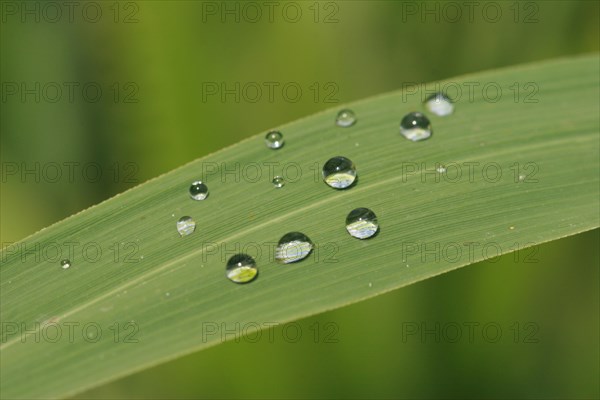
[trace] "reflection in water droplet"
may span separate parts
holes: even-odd
[[[190,217],[188,216],[183,216],[176,222],[177,230],[182,237],[185,236],[189,235],[194,232],[196,225],[195,221]]]
[[[349,109],[343,109],[337,114],[336,121],[336,125],[340,126],[341,127],[349,127],[356,123],[356,117],[353,111]]]
[[[272,182],[275,188],[282,188],[285,184],[283,177],[279,176],[277,176],[273,178]]]
[[[265,141],[267,146],[272,149],[279,149],[284,146],[284,141],[282,133],[278,131],[271,131],[266,134]]]
[[[427,139],[432,135],[432,131],[430,122],[428,118],[421,113],[417,112],[411,112],[405,116],[402,120],[400,124],[400,131],[403,136],[408,139],[412,141],[419,141]]]
[[[350,235],[359,239],[366,239],[375,235],[379,228],[377,218],[374,212],[367,208],[357,208],[349,213],[346,219],[346,228]]]
[[[226,274],[227,278],[236,283],[247,283],[253,280],[257,277],[258,271],[255,260],[251,257],[249,255],[240,253],[231,257],[227,263],[226,268]]]
[[[434,114],[438,116],[446,116],[452,114],[454,110],[454,106],[450,98],[442,93],[437,93],[432,95],[425,100],[425,104],[428,110]]]
[[[353,162],[347,158],[342,156],[334,157],[328,160],[323,167],[323,176],[326,183],[330,186],[337,189],[344,189],[350,187],[354,182],[357,175],[356,168]]]
[[[286,264],[299,261],[307,257],[311,252],[313,248],[313,244],[307,236],[300,232],[290,232],[283,236],[278,243],[275,254],[275,257],[278,262]]]
[[[198,201],[206,199],[208,196],[208,187],[201,181],[196,181],[191,184],[191,185],[189,189],[189,193],[191,198]]]
[[[68,269],[71,265],[71,261],[67,259],[65,259],[60,262],[62,268],[64,269]]]

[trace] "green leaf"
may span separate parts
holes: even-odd
[[[272,323],[282,323],[356,302],[490,257],[595,228],[599,226],[599,56],[593,55],[488,72],[439,83],[452,95],[457,87],[463,90],[453,115],[440,118],[426,111],[421,102],[425,87],[386,94],[347,105],[357,114],[357,124],[345,129],[333,123],[340,106],[281,127],[286,143],[280,151],[266,148],[263,133],[159,177],[41,231],[20,243],[8,245],[1,254],[1,394],[3,398],[65,397],[125,375],[221,342],[221,328],[243,333],[235,326],[245,326],[244,334]],[[289,231],[302,231],[317,245],[310,257],[296,264],[280,265],[273,260],[273,244]],[[334,190],[323,183],[319,172],[326,159],[341,154],[356,162],[359,182],[348,190]],[[381,229],[377,236],[364,242],[351,237],[345,230],[345,216],[356,207],[370,207],[378,216]],[[256,281],[243,285],[234,284],[224,277],[226,259],[240,250],[255,256],[260,273]],[[399,120],[409,111],[424,111],[431,119],[434,135],[426,141],[410,142],[399,134]],[[211,189],[205,201],[192,201],[186,193],[191,182],[201,178]],[[180,238],[174,226],[179,216],[191,215],[198,225],[192,235]],[[63,269],[55,252],[73,250],[71,268]],[[276,190],[270,181],[275,173],[288,178],[285,187]],[[445,173],[436,172],[439,163],[447,168]]]

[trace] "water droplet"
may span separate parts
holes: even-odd
[[[189,189],[189,193],[191,198],[194,200],[199,200],[197,201],[203,200],[207,198],[209,193],[207,185],[205,184],[201,181],[194,181],[191,185]]]
[[[355,164],[346,157],[338,156],[339,157],[334,157],[328,160],[323,167],[323,176],[326,183],[330,186],[337,189],[344,189],[350,187],[354,182],[357,176]]]
[[[441,165],[436,168],[436,171],[441,174],[446,173],[447,170],[446,169],[443,165]]]
[[[185,236],[189,235],[195,231],[196,224],[195,222],[191,217],[187,216],[183,216],[176,222],[177,230],[182,237]]]
[[[454,110],[454,106],[450,98],[442,93],[435,93],[427,98],[425,101],[425,104],[428,110],[438,116],[446,116],[452,114]]]
[[[342,127],[349,127],[356,123],[356,117],[353,111],[349,109],[343,109],[337,114],[336,121],[336,125]]]
[[[367,208],[357,208],[349,213],[346,219],[346,228],[350,235],[359,239],[366,239],[375,235],[379,228],[377,217],[373,211]]]
[[[524,176],[526,175],[519,175],[518,178],[519,181],[524,181],[526,177]]]
[[[278,131],[271,131],[266,134],[265,141],[267,146],[272,149],[279,149],[284,146],[284,141],[282,133]]]
[[[368,284],[369,287],[372,287],[372,283],[370,281]]]
[[[62,268],[64,269],[68,269],[71,265],[71,261],[67,259],[65,259],[60,262]]]
[[[227,278],[236,283],[247,283],[253,280],[257,277],[258,271],[255,260],[247,254],[238,254],[231,257],[227,263],[226,268],[226,274]]]
[[[514,226],[510,226],[509,229],[509,230],[513,230],[516,228]]]
[[[430,122],[428,118],[423,114],[418,112],[411,112],[405,116],[402,120],[400,124],[400,131],[403,136],[412,141],[419,141],[427,139],[432,135],[432,131]]]
[[[280,176],[277,176],[273,178],[272,182],[275,188],[282,188],[285,184],[284,178]]]
[[[313,248],[313,244],[307,236],[300,232],[291,232],[284,235],[280,240],[276,249],[275,257],[278,262],[286,264],[299,261],[307,257],[311,252]]]

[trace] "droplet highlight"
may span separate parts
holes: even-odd
[[[323,167],[322,173],[325,183],[331,187],[338,189],[344,189],[350,187],[355,182],[357,175],[356,167],[352,161],[345,157],[341,156],[337,156],[328,160]]]
[[[199,201],[203,200],[207,198],[209,193],[207,185],[205,184],[201,181],[194,181],[191,185],[189,189],[189,193],[191,198],[194,200]]]
[[[241,284],[250,282],[256,278],[258,274],[258,269],[255,260],[249,255],[243,253],[232,256],[226,264],[226,277],[233,282]]]
[[[284,144],[283,134],[281,132],[277,131],[271,131],[266,134],[265,140],[267,147],[268,147],[272,149],[280,149]]]
[[[419,141],[427,139],[432,136],[432,132],[431,125],[429,120],[424,114],[417,112],[411,112],[405,116],[402,120],[400,124],[400,131],[403,136],[408,139],[412,141]]]
[[[438,92],[428,97],[425,101],[425,105],[428,110],[434,114],[438,116],[447,116],[453,113],[454,109],[454,105],[449,97],[442,93]]]
[[[65,259],[61,261],[60,264],[62,268],[63,269],[67,269],[71,267],[71,261],[67,259]]]
[[[306,235],[300,232],[291,232],[284,235],[280,240],[276,249],[275,257],[278,262],[285,264],[293,263],[305,259],[311,252],[313,248],[313,243]]]
[[[354,237],[360,239],[367,239],[372,237],[379,231],[379,226],[377,218],[374,212],[367,208],[358,208],[351,211],[346,218],[346,228],[349,234]]]
[[[356,118],[355,114],[352,110],[348,109],[344,109],[338,112],[336,119],[336,125],[342,127],[349,127],[355,124],[356,122]]]
[[[183,237],[191,234],[195,231],[196,225],[195,221],[190,217],[188,216],[183,216],[178,220],[176,224],[178,233]]]
[[[275,188],[282,188],[285,184],[284,178],[280,176],[277,176],[273,178],[272,182]]]

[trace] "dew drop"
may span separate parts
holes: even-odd
[[[346,228],[350,235],[359,239],[366,239],[375,235],[379,228],[377,217],[373,211],[367,208],[357,208],[349,213],[346,219]]]
[[[325,182],[331,187],[338,189],[344,189],[350,187],[354,182],[357,176],[356,168],[353,162],[347,158],[342,156],[337,156],[328,160],[323,167],[323,177]]]
[[[278,131],[271,131],[266,134],[265,141],[267,146],[272,149],[279,149],[284,146],[284,141],[282,133]]]
[[[251,257],[249,255],[240,253],[231,257],[227,263],[226,268],[226,275],[229,280],[236,283],[247,283],[255,279],[258,275],[258,271],[255,260]]]
[[[71,267],[71,261],[67,259],[65,259],[60,262],[62,269],[67,269]]]
[[[187,216],[183,216],[176,222],[177,230],[182,237],[185,236],[192,234],[195,230],[196,224],[194,220],[191,217]]]
[[[438,92],[430,96],[425,100],[425,104],[428,110],[434,114],[438,116],[447,116],[453,113],[455,107],[449,97],[440,92]]]
[[[285,184],[284,178],[280,176],[277,176],[273,178],[272,182],[275,188],[282,188]]]
[[[411,112],[405,116],[402,120],[400,124],[400,131],[403,136],[408,139],[412,141],[419,141],[427,139],[432,135],[432,131],[430,122],[428,118],[423,114],[418,112]]]
[[[198,201],[203,200],[207,198],[209,193],[207,185],[205,184],[201,181],[194,181],[191,185],[189,189],[189,193],[191,198]]]
[[[337,114],[336,121],[336,125],[342,127],[349,127],[356,123],[356,117],[353,111],[349,109],[343,109]]]
[[[276,247],[275,257],[278,262],[286,264],[296,262],[304,259],[310,254],[313,248],[313,244],[309,238],[301,232],[291,232],[286,234],[279,240],[277,248]]]

